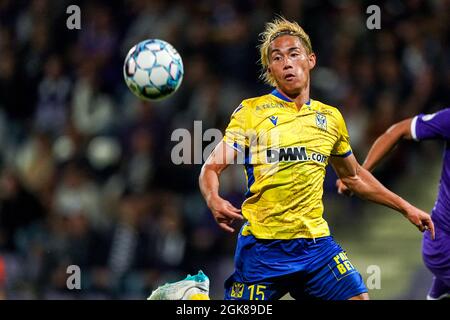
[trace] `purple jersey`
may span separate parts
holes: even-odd
[[[413,118],[411,126],[411,133],[413,138],[418,141],[421,140],[433,139],[442,140],[446,142],[444,155],[443,166],[437,199],[434,207],[432,211],[432,219],[436,226],[450,234],[450,107],[433,114],[427,115],[419,115]]]

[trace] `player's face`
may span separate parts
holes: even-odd
[[[314,66],[316,61],[316,58],[314,54],[308,54],[298,37],[289,35],[283,35],[273,40],[269,48],[269,64],[268,69],[275,79],[279,88],[285,93],[291,96],[296,96],[309,85],[310,71]]]

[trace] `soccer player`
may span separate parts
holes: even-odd
[[[411,118],[398,122],[391,127],[375,141],[368,153],[363,165],[366,170],[372,171],[376,166],[395,146],[402,139],[419,141],[432,139],[441,140],[446,142],[446,149],[444,155],[443,167],[439,187],[438,195],[431,216],[436,229],[436,238],[433,242],[428,232],[424,234],[422,250],[424,263],[433,274],[433,282],[427,297],[429,300],[439,299],[450,296],[450,143],[450,107],[434,114],[428,115],[421,114]],[[339,193],[348,193],[348,189],[339,179],[337,183]]]
[[[260,54],[266,82],[276,89],[263,96],[244,100],[233,113],[224,137],[203,165],[199,180],[200,190],[218,225],[227,232],[234,232],[233,223],[237,220],[247,219],[239,233],[235,255],[235,272],[225,281],[225,299],[258,300],[269,300],[278,299],[288,293],[295,299],[368,299],[367,289],[361,276],[348,259],[346,253],[332,238],[326,221],[322,217],[324,209],[322,204],[323,184],[326,167],[329,161],[345,185],[361,197],[387,206],[400,212],[421,231],[429,229],[434,237],[434,229],[430,216],[388,190],[357,162],[352,152],[344,119],[338,109],[310,98],[310,71],[315,67],[316,59],[309,37],[297,23],[280,18],[268,23],[262,35]],[[244,162],[248,185],[248,190],[241,211],[219,195],[219,176],[231,164],[240,159]]]
[[[232,115],[224,137],[204,164],[199,179],[200,189],[218,225],[226,231],[233,232],[233,222],[244,217],[247,221],[239,233],[235,257],[235,271],[225,283],[225,299],[256,299],[264,300],[277,299],[288,293],[294,298],[347,299],[368,299],[367,290],[360,275],[349,261],[344,250],[331,237],[327,223],[323,218],[323,183],[327,162],[331,163],[338,176],[348,188],[363,198],[385,205],[400,212],[421,231],[429,229],[434,237],[434,228],[429,215],[413,206],[381,185],[370,173],[359,165],[352,152],[344,119],[338,109],[310,98],[310,71],[315,67],[316,59],[309,37],[297,23],[280,18],[266,25],[260,48],[261,60],[266,82],[276,88],[268,94],[244,100]],[[238,158],[244,159],[248,190],[241,211],[219,196],[219,177],[223,170]]]

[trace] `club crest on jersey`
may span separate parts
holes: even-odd
[[[234,282],[232,287],[231,296],[231,297],[238,298],[242,298],[244,289],[244,284],[242,283]]]
[[[316,124],[318,128],[323,130],[327,130],[327,119],[325,115],[321,113],[317,112],[316,115]]]

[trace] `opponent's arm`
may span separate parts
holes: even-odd
[[[221,172],[227,168],[230,163],[232,163],[237,156],[237,151],[231,147],[226,143],[222,141],[216,147],[206,161],[202,168],[199,178],[199,186],[202,194],[216,221],[221,228],[229,232],[234,232],[234,230],[231,226],[235,219],[243,219],[239,209],[235,208],[230,202],[220,197],[219,192],[219,179]]]
[[[379,136],[370,149],[367,155],[365,160],[362,165],[362,167],[369,171],[373,171],[373,170],[379,163],[389,152],[393,150],[396,145],[401,139],[405,139],[409,140],[412,139],[411,132],[411,126],[412,118],[409,118],[393,125],[384,133],[380,136]],[[339,194],[349,194],[349,190],[341,180],[338,180],[336,184]]]
[[[410,118],[397,123],[392,126],[376,140],[370,149],[366,158],[362,166],[369,171],[372,171],[380,161],[382,159],[392,150],[401,139],[412,140],[411,131],[411,126],[412,118]]]
[[[434,226],[429,214],[415,207],[397,195],[386,188],[368,171],[358,163],[353,154],[344,158],[340,157],[331,157],[330,161],[339,178],[350,190],[362,198],[391,208],[401,213],[421,231],[430,230],[434,240]]]

